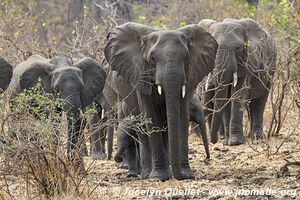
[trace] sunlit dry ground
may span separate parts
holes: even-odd
[[[93,173],[88,176],[97,182],[97,180],[102,180],[102,182],[95,192],[101,197],[107,196],[111,198],[130,199],[134,197],[140,199],[144,199],[148,197],[139,194],[134,195],[143,190],[152,189],[151,191],[162,192],[162,195],[153,197],[154,198],[163,198],[165,193],[169,193],[168,187],[176,191],[180,189],[187,190],[198,190],[196,195],[174,195],[181,198],[208,199],[228,198],[234,195],[212,195],[210,190],[215,190],[228,189],[229,192],[238,192],[239,188],[246,190],[241,192],[247,193],[246,189],[252,189],[265,191],[272,190],[279,192],[283,190],[288,190],[293,193],[295,199],[295,189],[298,193],[297,195],[300,200],[300,169],[296,167],[289,167],[289,174],[280,174],[280,168],[286,163],[285,159],[292,161],[299,160],[300,156],[300,146],[295,147],[296,143],[299,139],[292,138],[287,141],[277,155],[270,156],[267,160],[266,154],[255,152],[246,144],[236,147],[228,147],[224,146],[220,143],[210,146],[212,158],[207,165],[203,162],[204,158],[204,151],[200,141],[194,134],[190,138],[190,158],[191,166],[195,173],[196,180],[179,181],[173,180],[162,182],[158,182],[146,180],[141,180],[138,178],[126,178],[126,169],[119,169],[113,161],[98,161],[94,163],[94,168]],[[270,195],[272,196],[262,195],[260,199],[294,199],[289,195],[284,196]],[[255,199],[259,196],[242,196],[238,195],[235,199]],[[272,144],[279,145],[280,138],[271,141]],[[132,196],[134,189],[137,193]],[[91,162],[88,158],[86,162]],[[256,148],[261,145],[253,146]],[[290,151],[294,148],[294,152]],[[130,194],[126,193],[130,190]]]
[[[288,119],[284,125],[280,132],[280,136],[274,137],[269,141],[265,140],[252,143],[249,139],[245,144],[238,146],[224,146],[221,141],[215,145],[210,144],[211,160],[207,163],[204,162],[205,154],[201,139],[194,134],[190,135],[190,160],[191,166],[195,173],[195,180],[178,181],[174,180],[163,182],[158,182],[136,178],[130,178],[126,177],[127,169],[119,169],[114,161],[95,161],[94,166],[93,174],[89,174],[89,178],[102,181],[95,193],[100,199],[166,199],[171,190],[175,193],[181,191],[186,191],[190,194],[174,194],[173,199],[179,198],[180,199],[300,199],[300,166],[289,166],[287,174],[281,171],[281,167],[288,162],[300,161],[300,122],[295,121],[299,116],[299,110],[291,110],[288,114]],[[271,112],[265,112],[265,122],[264,126],[268,127]],[[252,190],[252,194],[261,192],[260,195],[251,195],[247,194]],[[148,196],[140,193],[148,191]],[[287,136],[292,133],[294,134],[287,139]],[[92,162],[88,158],[87,163]],[[281,146],[276,154],[279,145]],[[150,192],[156,192],[156,195]]]
[[[288,162],[300,161],[300,124],[292,120],[298,119],[298,111],[293,110],[288,115],[289,119],[282,129],[278,137],[273,137],[270,141],[265,140],[254,143],[250,142],[239,146],[223,146],[222,141],[214,145],[210,144],[211,160],[208,162],[204,162],[205,154],[201,138],[194,134],[190,135],[190,162],[195,174],[195,180],[188,180],[182,181],[172,180],[164,182],[160,182],[153,180],[142,180],[139,178],[131,178],[127,177],[127,170],[119,168],[114,161],[107,161],[101,160],[93,161],[89,158],[85,158],[86,167],[88,167],[87,184],[83,184],[82,190],[86,199],[171,199],[170,195],[173,191],[172,199],[300,199],[300,166],[289,166],[288,171],[282,172],[281,167]],[[26,190],[26,184],[17,179],[8,180],[13,183],[10,187],[11,192],[16,195],[17,199],[27,199],[24,190]],[[265,128],[269,124],[270,112],[266,112]],[[74,199],[71,194],[63,197],[60,196],[54,199]],[[292,136],[287,139],[288,134],[294,132]],[[279,146],[281,146],[277,153],[275,153]],[[253,195],[259,193],[259,195]]]

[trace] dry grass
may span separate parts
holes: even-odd
[[[150,188],[159,191],[169,188],[176,189],[188,188],[201,190],[198,196],[173,195],[174,199],[300,199],[300,171],[299,166],[290,165],[287,170],[281,167],[287,163],[299,161],[300,157],[300,92],[299,79],[300,75],[299,66],[299,2],[283,0],[286,4],[275,5],[274,1],[267,1],[261,0],[257,10],[251,8],[243,1],[238,0],[214,1],[207,0],[173,1],[154,0],[152,4],[146,6],[142,4],[132,4],[133,15],[134,21],[156,27],[163,28],[175,28],[191,23],[197,23],[204,18],[219,20],[226,18],[241,18],[250,16],[257,19],[275,38],[278,50],[278,59],[277,66],[279,70],[275,76],[274,95],[270,96],[265,113],[264,131],[267,135],[271,124],[275,124],[275,129],[271,131],[275,136],[258,142],[248,143],[235,147],[223,146],[222,141],[214,145],[210,144],[211,158],[210,162],[204,162],[205,154],[201,140],[195,135],[190,135],[190,160],[191,166],[195,173],[195,180],[157,182],[152,180],[142,180],[138,178],[127,178],[127,169],[120,169],[114,161],[98,160],[94,161],[87,157],[84,160],[87,171],[87,177],[73,172],[65,153],[66,135],[63,134],[58,155],[41,150],[41,146],[26,140],[21,141],[15,140],[17,146],[2,145],[3,138],[13,139],[8,134],[16,123],[7,124],[7,113],[8,101],[4,99],[5,105],[1,104],[0,123],[0,199],[146,199],[150,197],[141,195],[134,196],[122,194],[128,189],[134,189],[138,190]],[[111,6],[106,10],[101,22],[94,18],[86,7],[82,23],[71,22],[69,27],[59,19],[66,20],[68,1],[57,3],[50,2],[46,7],[44,14],[36,13],[36,6],[32,1],[26,0],[28,5],[14,1],[5,0],[1,5],[0,26],[0,55],[15,65],[27,58],[31,53],[37,53],[49,57],[56,55],[68,55],[74,57],[91,56],[100,60],[102,49],[105,43],[105,36],[112,27],[125,21],[122,16],[116,15]],[[265,190],[270,189],[280,191],[286,189],[298,192],[296,197],[286,196],[252,196],[212,195],[208,192],[212,189],[248,189]],[[33,123],[34,128],[22,136],[33,136],[32,132],[43,130],[51,136],[54,124],[47,122],[37,124],[31,117],[22,122],[26,128]],[[39,39],[39,34],[37,17],[43,17],[48,35],[48,42]],[[281,106],[277,103],[272,105],[271,102],[279,99],[284,93],[284,98]],[[66,132],[66,123],[58,125],[62,133]],[[47,193],[41,180],[46,180],[49,184]],[[150,199],[172,199],[165,196],[155,196]],[[287,2],[294,2],[292,6],[286,9]],[[50,140],[46,133],[44,143]],[[277,109],[274,121],[274,105]],[[33,14],[28,16],[27,7]],[[249,130],[246,123],[245,132]]]

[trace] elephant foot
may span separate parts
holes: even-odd
[[[138,177],[138,175],[138,174],[140,174],[135,171],[129,171],[127,175],[127,177]]]
[[[181,179],[190,179],[194,180],[195,178],[194,174],[190,167],[191,166],[186,166],[181,168],[181,173],[183,178]]]
[[[170,179],[171,177],[171,175],[170,170],[164,169],[153,169],[150,174],[149,177],[151,179],[157,179],[161,181],[165,181]]]
[[[146,168],[148,169],[142,169],[141,174],[141,178],[144,179],[148,179],[150,175],[151,171],[151,168]]]
[[[244,143],[244,138],[243,134],[239,134],[241,135],[231,135],[228,141],[228,145],[233,146],[235,146],[240,145]]]
[[[219,130],[218,135],[221,140],[225,139],[225,135],[224,132],[220,132]]]
[[[263,135],[261,131],[254,131],[256,132],[252,132],[251,136],[250,134],[252,140],[258,140],[263,138]]]
[[[118,168],[123,169],[128,169],[128,164],[126,160],[121,161],[118,165]]]
[[[115,162],[120,163],[123,161],[123,157],[121,156],[116,154],[114,158]]]
[[[229,139],[225,137],[223,143],[223,145],[228,146],[229,144]]]

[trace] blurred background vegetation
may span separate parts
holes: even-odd
[[[294,0],[220,0],[216,1],[206,0],[68,0],[64,1],[56,0],[2,0],[0,7],[0,55],[15,64],[23,60],[33,53],[38,53],[48,57],[52,57],[58,54],[69,55],[73,57],[91,56],[98,59],[101,56],[107,33],[115,26],[123,23],[127,21],[133,21],[149,25],[158,28],[176,28],[193,23],[198,23],[201,19],[208,18],[216,20],[222,20],[225,18],[241,18],[250,17],[257,20],[275,37],[278,42],[281,50],[281,44],[286,45],[283,50],[288,54],[295,54],[297,47],[299,52],[300,35],[299,22],[299,15],[300,3]]]

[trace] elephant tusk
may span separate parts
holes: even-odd
[[[205,91],[207,91],[209,86],[209,81],[211,74],[212,73],[209,73],[206,80],[205,85]]]
[[[103,108],[101,114],[101,119],[103,119],[105,115],[105,112]]]
[[[182,98],[184,98],[186,93],[186,85],[183,85],[182,88]]]
[[[158,85],[158,92],[160,96],[162,93],[162,89],[160,85]]]
[[[238,79],[237,72],[234,72],[233,75],[233,86],[236,87]]]

